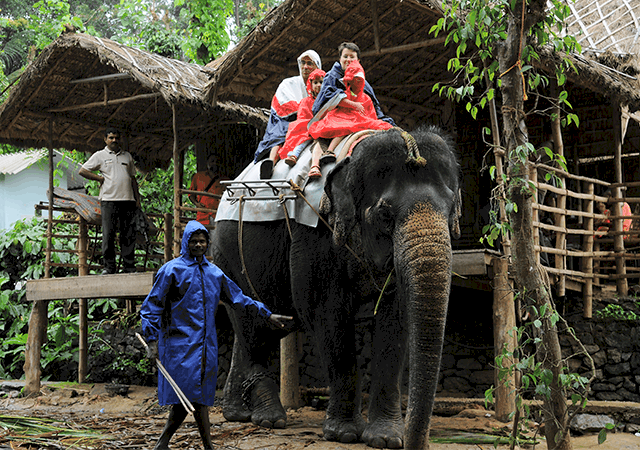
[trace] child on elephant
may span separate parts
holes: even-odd
[[[377,118],[376,110],[370,97],[364,93],[365,81],[364,71],[358,60],[354,60],[347,66],[343,80],[345,85],[345,97],[341,99],[337,106],[329,110],[324,117],[309,125],[309,134],[315,139],[332,139],[326,153],[333,155],[335,149],[344,137],[352,133],[365,130],[386,130],[393,128],[391,124]],[[319,164],[323,151],[321,144],[317,141],[313,148],[312,159],[312,166],[308,174],[309,178],[317,178],[322,176]]]
[[[288,130],[283,147],[279,151],[279,155],[280,159],[284,159],[286,164],[290,166],[294,166],[304,146],[302,144],[312,139],[308,132],[308,122],[312,119],[313,115],[311,110],[316,97],[320,90],[325,74],[324,70],[316,69],[308,76],[306,87],[308,97],[304,98],[300,103],[297,114],[297,120],[289,125]]]

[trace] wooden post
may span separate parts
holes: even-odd
[[[582,260],[582,271],[586,276],[583,291],[583,317],[588,319],[592,318],[593,279],[593,257],[592,253],[594,248],[594,219],[591,215],[584,218],[584,227],[590,234],[585,235],[583,243],[583,250],[586,255]],[[594,184],[591,182],[587,182],[585,188],[587,194],[592,197],[586,201],[586,213],[593,214],[594,209],[594,202],[593,198],[594,192]]]
[[[26,396],[39,395],[40,389],[41,368],[40,363],[42,345],[46,338],[48,322],[48,301],[34,301],[33,304],[28,326],[28,338],[25,347],[25,361],[23,368],[25,375],[25,386],[24,391]],[[47,242],[46,244],[45,269],[44,278],[51,278],[51,260],[52,238],[53,208],[54,174],[53,159],[53,119],[49,119],[49,140],[48,151],[49,173],[48,210],[48,219],[46,235]]]
[[[624,235],[615,233],[614,238],[614,247],[616,267],[616,273],[619,277],[616,280],[618,294],[625,297],[628,293],[628,282],[626,276],[626,268],[624,256]],[[618,104],[613,109],[614,149],[614,162],[616,183],[623,183],[622,158],[622,137],[621,112]],[[620,201],[613,202],[613,216],[622,216],[622,209]],[[614,231],[621,233],[623,228],[623,219],[613,219]],[[616,186],[613,190],[612,195],[616,198],[622,198],[620,186]]]
[[[164,216],[164,261],[165,263],[169,261],[173,258],[172,253],[172,248],[173,237],[172,229],[173,231],[172,220],[173,216],[169,213],[165,213]]]
[[[561,115],[561,110],[559,106],[554,107],[554,119],[552,123],[553,149],[554,153],[560,156],[564,156],[564,149],[562,136]],[[554,214],[554,225],[566,231],[566,177],[562,177],[562,182],[565,193],[557,195],[557,200],[556,207],[564,212]],[[558,296],[566,296],[566,275],[559,272],[556,287],[556,292]],[[564,231],[556,231],[556,249],[562,250],[566,250],[566,232]],[[562,270],[567,268],[566,260],[567,256],[563,254],[555,254],[555,268]],[[555,97],[558,90],[555,82],[553,88]]]
[[[281,388],[280,396],[282,405],[286,409],[297,409],[300,405],[300,389],[298,361],[298,332],[294,332],[279,341],[281,349],[280,354]]]
[[[78,383],[85,383],[88,367],[88,320],[87,315],[88,311],[87,298],[79,298],[79,350],[78,373]],[[78,276],[85,276],[89,274],[89,269],[87,261],[88,227],[86,220],[79,216],[79,228],[78,245],[79,263]]]
[[[512,354],[516,346],[516,337],[514,329],[516,323],[513,290],[508,277],[508,260],[504,258],[493,258],[494,275],[493,282],[493,318],[494,340],[494,351],[497,356],[505,348]],[[508,375],[507,378],[499,379],[498,374],[498,367],[495,371],[496,400],[495,407],[496,419],[506,423],[509,419],[509,415],[516,409],[515,402],[515,374]],[[504,358],[502,362],[502,367],[508,367],[514,362],[512,358]]]
[[[503,167],[503,162],[504,150],[501,146],[500,135],[500,129],[498,119],[497,110],[494,97],[489,102],[490,119],[493,145],[493,150],[496,168],[495,175],[497,183],[500,188],[499,208],[499,217],[500,223],[504,225],[507,221],[505,205],[505,197],[503,176],[504,172]],[[501,237],[501,241],[503,249],[503,254],[510,258],[511,254],[510,239],[507,231],[504,231]],[[488,87],[493,87],[493,82],[489,79],[488,70],[485,73],[485,81]],[[485,68],[487,68],[486,61]]]
[[[181,192],[182,187],[181,180],[181,171],[180,158],[178,146],[176,109],[174,104],[172,104],[173,120],[173,131],[174,135],[173,146],[174,182],[174,224],[173,247],[173,255],[176,256],[180,255],[181,243],[180,223]]]
[[[533,228],[533,234],[534,248],[539,248],[540,244],[540,232],[541,228],[535,223],[539,223],[539,217],[540,215],[538,205],[539,207],[537,190],[532,197],[532,222],[534,223]],[[537,167],[533,164],[529,164],[529,179],[534,183],[538,182]],[[535,251],[535,255],[537,263],[540,264],[540,255],[541,251]]]

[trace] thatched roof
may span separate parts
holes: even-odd
[[[262,129],[265,125],[267,116],[263,110],[230,102],[222,102],[213,107],[201,98],[208,76],[200,66],[171,59],[119,44],[113,41],[82,34],[65,33],[44,49],[37,59],[29,65],[7,99],[0,107],[0,141],[21,147],[46,147],[52,139],[53,147],[93,152],[104,147],[103,132],[106,124],[121,128],[130,134],[129,149],[143,170],[166,164],[171,159],[173,146],[172,105],[177,109],[178,147],[184,148],[222,123],[246,122]],[[53,123],[51,137],[49,131],[50,119]]]
[[[607,51],[619,54],[631,54],[640,55],[640,2],[632,0],[576,0],[575,3],[571,1],[567,3],[573,14],[568,21],[568,31],[577,38],[584,51],[602,52]]]
[[[362,61],[367,80],[373,85],[380,101],[389,114],[405,126],[430,120],[430,116],[439,115],[445,101],[430,91],[433,85],[445,76],[447,62],[451,55],[443,46],[443,38],[434,39],[429,30],[441,15],[439,1],[407,0],[377,0],[373,2],[357,0],[287,0],[268,14],[258,26],[231,51],[206,66],[213,74],[212,80],[207,87],[206,98],[212,102],[230,100],[267,108],[281,79],[298,74],[296,59],[304,50],[311,49],[319,52],[324,70],[329,70],[337,58],[337,46],[344,41],[356,42],[362,50]]]
[[[433,120],[433,116],[446,115],[445,101],[430,91],[434,82],[446,82],[451,76],[446,70],[448,61],[452,55],[453,47],[443,48],[443,39],[434,39],[428,30],[443,16],[439,1],[411,0],[379,0],[368,2],[357,0],[287,0],[272,12],[234,49],[206,66],[213,74],[205,93],[206,98],[213,103],[217,100],[231,100],[267,108],[278,84],[282,79],[297,74],[296,57],[306,49],[314,49],[322,56],[323,68],[328,69],[337,59],[337,45],[344,41],[355,41],[362,49],[362,59],[367,79],[373,86],[382,104],[400,125],[410,127],[417,123]],[[574,59],[582,72],[571,78],[572,82],[614,98],[636,109],[640,108],[640,84],[634,75],[628,76],[577,55]],[[621,5],[636,5],[640,2],[627,0],[581,0],[577,3],[588,3],[613,1]],[[550,54],[550,59],[538,65],[554,73],[552,64],[560,60]]]

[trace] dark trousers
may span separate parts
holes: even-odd
[[[131,271],[135,270],[135,231],[133,221],[136,208],[136,201],[101,201],[102,227],[102,251],[104,268],[110,272],[115,273],[116,267],[116,250],[115,243],[116,231],[119,235],[121,251],[121,255],[124,271]]]

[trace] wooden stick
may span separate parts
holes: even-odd
[[[174,390],[183,406],[187,411],[193,414],[195,409],[191,403],[187,398],[162,364],[158,358],[155,359],[158,368]],[[140,340],[146,350],[148,346],[143,337],[138,333],[136,333],[136,337]]]

